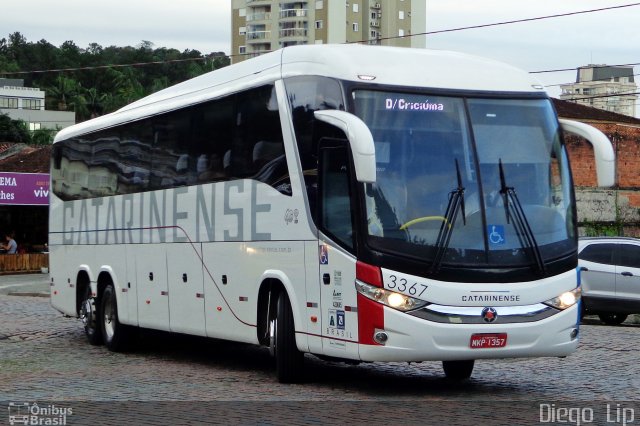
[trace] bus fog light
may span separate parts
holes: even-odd
[[[563,310],[568,308],[576,304],[580,300],[581,294],[581,289],[582,288],[578,287],[573,290],[564,293],[552,299],[543,302],[548,305],[557,309]]]
[[[573,340],[576,339],[579,333],[579,330],[574,328],[574,330],[573,328],[570,334],[570,338]]]
[[[377,343],[383,345],[388,341],[388,336],[386,332],[377,330],[374,333],[373,340]]]

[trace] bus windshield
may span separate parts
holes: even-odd
[[[376,143],[377,181],[364,187],[367,227],[367,244],[374,249],[419,259],[432,264],[432,271],[441,265],[496,268],[535,265],[544,270],[544,263],[569,255],[575,248],[572,184],[566,151],[561,141],[559,127],[549,99],[497,99],[469,98],[364,90],[357,90],[352,93],[355,112],[369,127]]]

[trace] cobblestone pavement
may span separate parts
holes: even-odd
[[[631,324],[614,327],[593,324],[581,326],[581,345],[577,353],[565,359],[558,358],[478,361],[471,380],[465,383],[454,383],[444,380],[440,363],[374,363],[355,366],[321,361],[308,355],[306,359],[308,374],[305,384],[281,385],[275,379],[272,362],[266,349],[243,344],[149,332],[141,335],[139,347],[131,353],[111,353],[101,346],[92,346],[87,343],[79,319],[64,317],[51,307],[47,298],[0,295],[0,401],[55,401],[59,404],[77,404],[81,401],[110,401],[112,404],[91,404],[94,413],[103,413],[105,407],[128,401],[209,401],[208,411],[224,412],[225,423],[243,424],[247,418],[241,416],[233,421],[239,407],[241,413],[259,414],[262,405],[278,401],[278,414],[288,416],[275,422],[255,421],[259,424],[319,423],[312,419],[301,421],[298,415],[284,414],[282,403],[293,404],[293,411],[326,408],[327,413],[338,417],[341,407],[352,417],[354,404],[365,412],[382,404],[401,404],[415,416],[416,409],[437,406],[431,415],[454,415],[461,404],[473,404],[474,414],[485,413],[481,418],[495,420],[500,411],[524,405],[537,411],[540,402],[579,401],[583,404],[617,404],[625,402],[635,403],[636,424],[640,424],[640,365],[638,354],[640,326]],[[118,424],[107,417],[95,424]],[[181,410],[194,414],[193,405]],[[144,408],[152,411],[154,404],[142,404]],[[225,401],[236,401],[231,405],[224,405]],[[6,419],[0,410],[0,422]],[[521,418],[518,424],[529,424]]]

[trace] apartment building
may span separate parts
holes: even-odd
[[[63,128],[75,124],[75,112],[45,110],[45,92],[38,88],[28,87],[24,87],[24,80],[20,79],[10,79],[0,78],[0,113],[7,115],[12,119],[17,120],[21,120],[27,123],[29,130],[33,131],[40,129],[54,129]]]
[[[253,0],[232,0],[232,62],[238,62],[250,57],[291,45],[360,42],[371,44],[406,47],[426,47],[426,39],[424,35],[416,35],[426,32],[426,0],[319,0],[297,1]]]
[[[576,83],[562,85],[560,99],[632,117],[636,117],[636,103],[638,99],[638,88],[634,79],[634,71],[632,66],[590,65],[578,68]]]

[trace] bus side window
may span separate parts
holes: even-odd
[[[235,133],[228,160],[233,176],[241,178],[251,178],[272,186],[278,189],[279,182],[288,177],[288,170],[284,150],[284,145],[279,113],[274,86],[270,85],[253,89],[237,96],[237,101],[235,121]]]
[[[319,179],[321,229],[346,248],[353,249],[354,241],[350,187],[350,162],[347,140],[339,141],[333,140],[329,143],[325,143],[326,139],[321,141]]]

